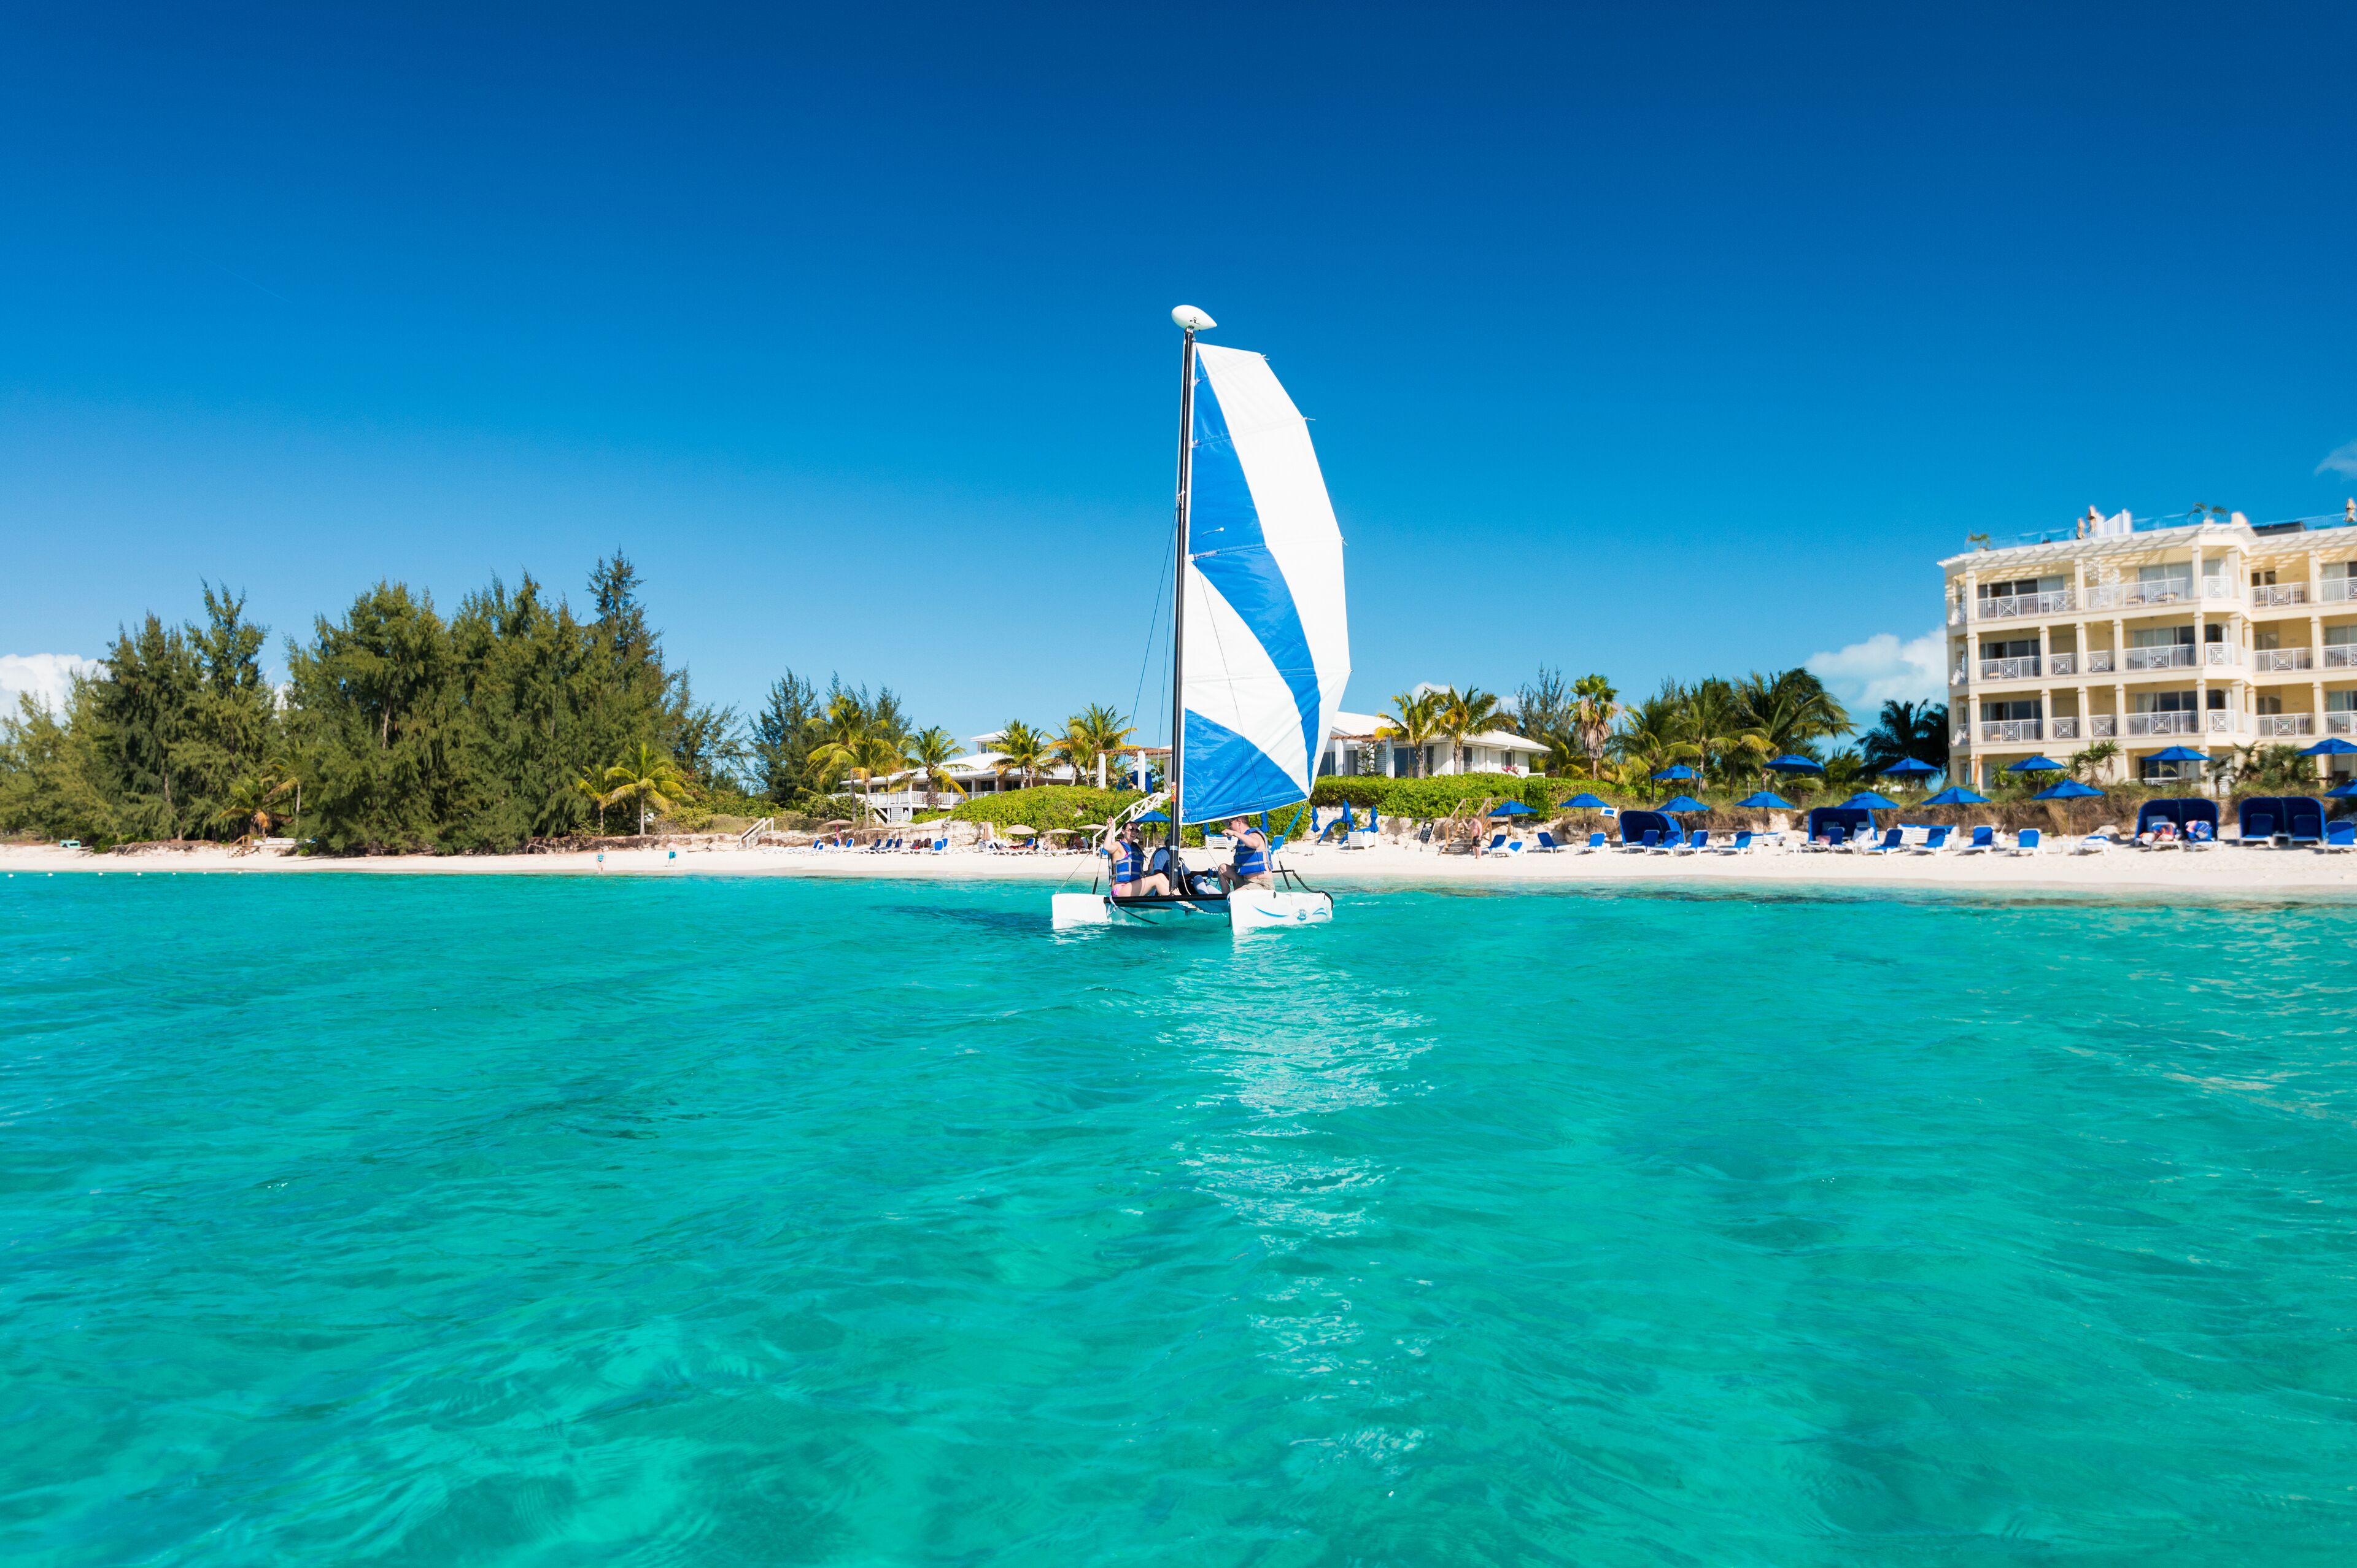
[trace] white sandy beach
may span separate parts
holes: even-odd
[[[2226,845],[2207,851],[2115,849],[2104,854],[1880,855],[1784,852],[1676,856],[1611,852],[1475,857],[1388,844],[1350,851],[1329,846],[1285,853],[1283,861],[1313,886],[1537,886],[1569,885],[1955,888],[1975,893],[2028,889],[2232,897],[2357,895],[2357,854]],[[299,858],[277,853],[234,854],[224,845],[103,854],[47,846],[0,846],[0,873],[7,876],[71,874],[140,875],[178,873],[236,875],[466,875],[858,877],[942,880],[1020,879],[1086,888],[1098,863],[1092,855],[953,854],[940,856],[809,851],[782,848],[690,847],[582,853],[500,855]]]

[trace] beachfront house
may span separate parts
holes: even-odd
[[[1318,775],[1410,777],[1418,773],[1416,752],[1404,739],[1382,735],[1383,720],[1378,714],[1340,711],[1319,759]],[[1488,730],[1466,737],[1461,769],[1456,746],[1446,738],[1429,739],[1423,746],[1422,775],[1432,776],[1462,772],[1523,774],[1543,771],[1545,746],[1507,730]]]
[[[2325,736],[2357,738],[2357,499],[2338,514],[2254,524],[2240,512],[2140,519],[2093,510],[2074,525],[1947,558],[1943,569],[1953,777],[1989,784],[2010,764],[2042,751],[2059,758],[2106,740],[2121,748],[2111,777],[2158,781],[2175,777],[2179,765],[2149,760],[2173,745],[2205,750],[2258,744],[2306,746]]]

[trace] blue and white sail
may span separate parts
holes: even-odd
[[[1348,679],[1349,653],[1340,534],[1305,422],[1262,355],[1198,343],[1198,381],[1194,390],[1183,669],[1183,820],[1190,824],[1292,804],[1307,799]]]

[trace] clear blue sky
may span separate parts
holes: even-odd
[[[193,615],[200,576],[240,585],[282,635],[385,575],[457,597],[522,568],[576,592],[593,557],[619,544],[642,564],[654,613],[706,694],[749,704],[785,666],[899,687],[920,717],[966,731],[1133,695],[1166,527],[1174,426],[1174,303],[1208,308],[1227,344],[1267,351],[1313,426],[1349,544],[1357,709],[1423,678],[1510,689],[1543,660],[1645,689],[1663,677],[1769,667],[1934,623],[1938,555],[2082,512],[2221,503],[2269,518],[2335,509],[2357,483],[2357,413],[2351,8],[1867,9],[1323,10],[834,8],[802,13],[475,9],[355,21],[325,7],[134,11],[24,4],[0,22],[0,653],[91,653],[141,610]]]

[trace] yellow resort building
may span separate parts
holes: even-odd
[[[2309,746],[2328,736],[2357,740],[2357,499],[2340,514],[2253,525],[2240,512],[2138,519],[2091,511],[2074,526],[2006,547],[1984,547],[1943,560],[1954,779],[1990,783],[2010,764],[2041,752],[2058,760],[2107,741],[2119,749],[2106,778],[2156,779],[2181,777],[2179,766],[2150,759],[2176,745],[2212,754],[2253,745]]]

